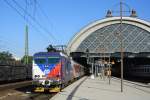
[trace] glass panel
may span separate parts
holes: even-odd
[[[48,58],[48,64],[55,64],[59,62],[60,58],[58,57],[54,57],[52,58]]]
[[[106,51],[112,51],[112,48],[114,52],[119,50],[120,52],[120,42],[119,33],[118,35],[120,28],[120,24],[116,23],[118,24],[115,24],[109,25],[99,29],[92,33],[85,39],[83,43],[81,43],[77,50],[82,50],[84,53],[85,49],[86,48],[90,48],[88,49],[92,52],[97,52],[102,45],[106,48],[108,48],[110,49]],[[139,27],[132,25],[123,23],[122,27],[123,43],[123,47],[126,51],[127,52],[150,52],[150,33],[147,31]]]
[[[46,59],[44,58],[37,58],[39,59],[35,59],[35,63],[38,64],[45,64],[46,63]]]

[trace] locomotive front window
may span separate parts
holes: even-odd
[[[60,58],[48,58],[48,63],[51,64],[55,64],[59,62]]]
[[[35,59],[35,63],[40,64],[45,64],[46,63],[46,59],[41,58],[39,59]]]

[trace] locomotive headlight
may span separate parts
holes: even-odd
[[[36,78],[37,76],[38,75],[33,76]]]
[[[40,77],[40,75],[36,75],[33,77],[38,78]]]
[[[46,85],[50,83],[49,82],[48,80],[45,80],[45,83]]]
[[[38,79],[40,76],[41,75],[37,75]]]

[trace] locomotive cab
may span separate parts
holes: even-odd
[[[33,85],[37,87],[35,90],[37,92],[42,92],[46,89],[48,89],[53,92],[54,90],[54,93],[56,89],[57,93],[59,91],[66,85],[71,81],[74,79],[79,78],[77,77],[83,76],[84,73],[83,66],[80,66],[82,65],[76,63],[70,59],[69,58],[69,57],[64,54],[60,52],[39,52],[34,55],[33,62],[32,73]]]

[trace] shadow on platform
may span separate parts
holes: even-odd
[[[79,96],[74,96],[74,95],[80,86],[88,77],[87,77],[79,83],[74,89],[68,96],[66,100],[72,100],[73,97],[79,98],[79,100],[87,100],[89,99],[78,97]],[[65,95],[65,94],[64,93],[64,95]]]

